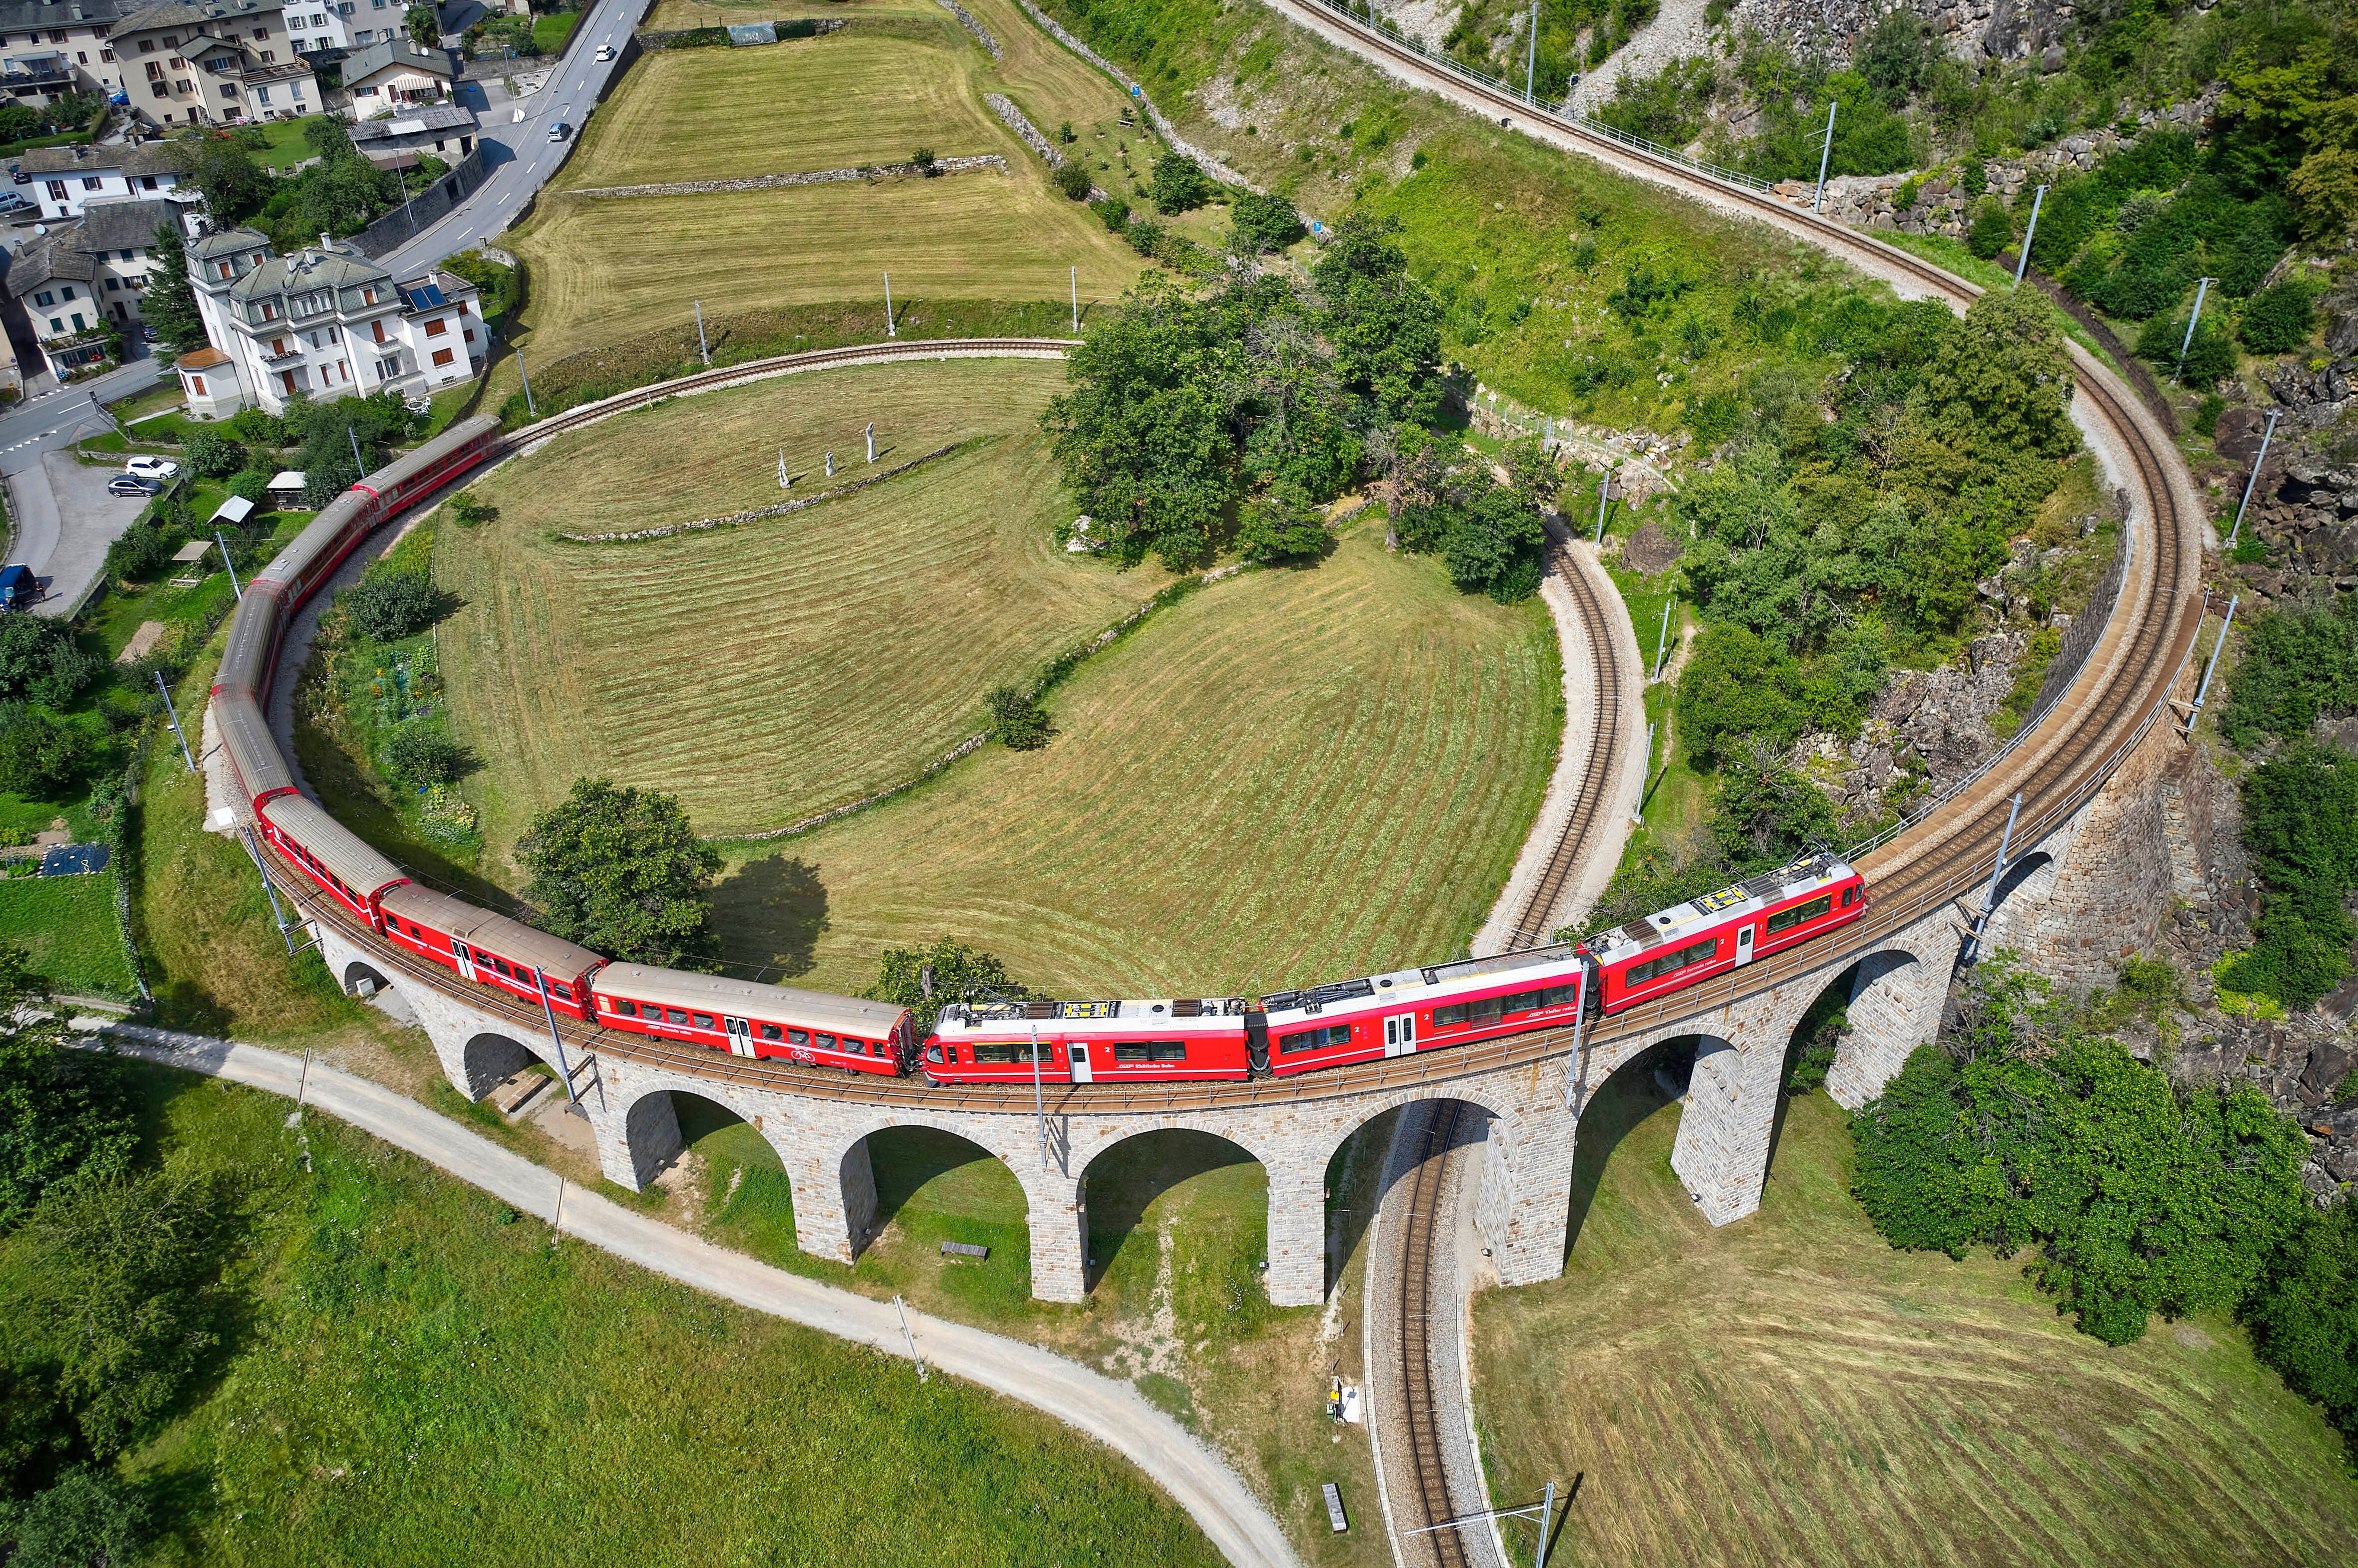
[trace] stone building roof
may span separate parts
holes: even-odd
[[[72,174],[85,175],[102,170],[116,170],[130,176],[186,172],[189,163],[189,149],[176,142],[159,142],[133,146],[40,147],[28,150],[12,163],[35,175]]]
[[[376,73],[394,67],[455,80],[459,70],[449,52],[441,49],[421,49],[406,38],[398,38],[364,46],[351,52],[343,62],[342,78],[348,86],[361,81]]]
[[[285,0],[165,0],[124,14],[108,33],[111,38],[170,27],[186,27],[209,36],[219,33],[222,19],[233,21],[239,16],[283,11]]]

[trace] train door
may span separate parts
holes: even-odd
[[[723,1022],[729,1041],[729,1048],[732,1054],[744,1057],[751,1057],[756,1055],[750,1024],[742,1018],[724,1015]]]
[[[477,972],[472,951],[465,942],[454,936],[451,943],[454,963],[461,977],[471,981],[478,981],[481,978]]]
[[[1411,1054],[1415,1051],[1415,1013],[1410,1012],[1385,1019],[1385,1057],[1392,1057]]]
[[[1753,956],[1756,926],[1748,923],[1739,928],[1736,936],[1736,967],[1741,967],[1748,963]]]
[[[1089,1083],[1094,1081],[1093,1062],[1088,1043],[1082,1041],[1072,1041],[1067,1044],[1071,1081],[1077,1083]]]

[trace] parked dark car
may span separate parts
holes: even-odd
[[[143,498],[154,495],[163,487],[159,483],[129,475],[118,475],[108,483],[108,492],[111,497]]]

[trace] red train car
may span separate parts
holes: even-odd
[[[919,1064],[929,1082],[939,1083],[1033,1082],[1034,1051],[1038,1053],[1038,1076],[1044,1082],[1193,1081],[1247,1078],[1253,1065],[1247,1004],[1241,998],[957,1003],[943,1009]]]
[[[884,1076],[898,1076],[914,1052],[914,1021],[908,1010],[883,1003],[619,961],[606,966],[595,978],[596,1021],[609,1029],[696,1044],[746,1057],[772,1057]]]
[[[606,961],[601,955],[449,895],[407,883],[386,892],[380,900],[383,934],[397,946],[454,969],[465,979],[536,1002],[546,978],[548,1005],[555,1011],[578,1020],[593,1020],[591,977]]]
[[[370,926],[382,929],[378,902],[386,892],[408,881],[405,873],[333,819],[317,805],[298,794],[275,795],[262,803],[256,814],[263,837],[287,861]]]
[[[1581,948],[1596,965],[1601,1008],[1608,1015],[1820,935],[1863,915],[1867,903],[1864,881],[1852,867],[1831,854],[1818,854],[1648,917],[1586,938]]]
[[[1573,1025],[1585,1000],[1584,961],[1574,946],[1563,945],[1424,967],[1265,997],[1269,1070],[1279,1076],[1381,1057],[1404,1055],[1535,1030]]]

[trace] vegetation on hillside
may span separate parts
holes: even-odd
[[[178,145],[185,150],[189,181],[205,197],[208,212],[217,225],[249,224],[265,234],[283,256],[316,246],[322,232],[341,237],[354,235],[448,172],[448,164],[429,154],[420,156],[412,168],[397,172],[380,168],[356,149],[341,117],[325,114],[302,121],[303,136],[317,162],[297,173],[279,177],[263,167],[253,155],[269,148],[269,135],[258,126],[243,127],[224,135],[208,129],[185,132]]]
[[[697,839],[676,796],[614,784],[606,779],[577,779],[567,798],[536,816],[515,847],[515,859],[532,876],[525,891],[541,928],[619,961],[691,968],[706,968],[719,950],[705,894],[723,863],[719,850]]]

